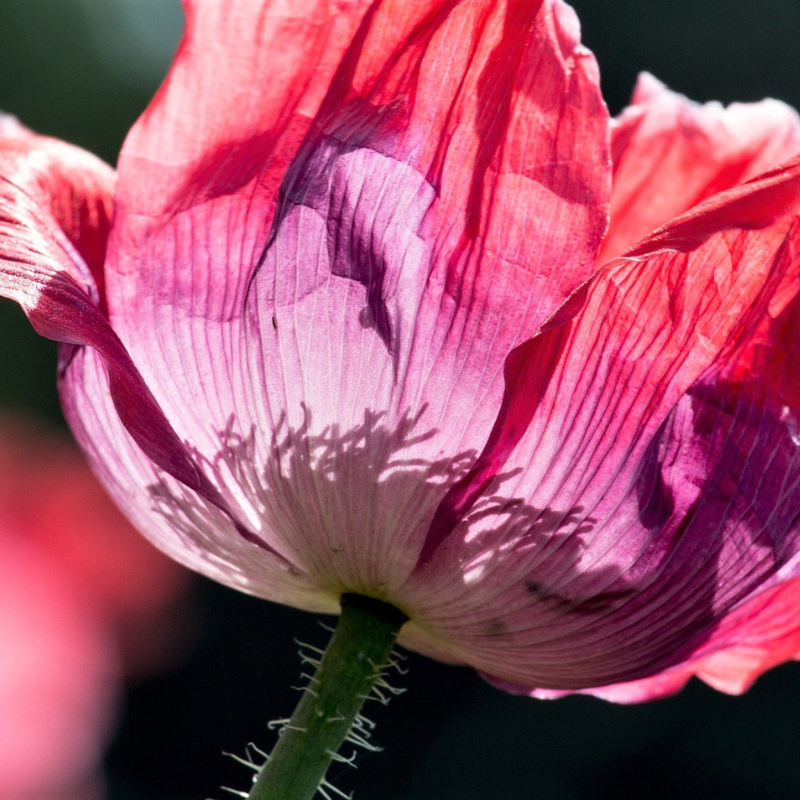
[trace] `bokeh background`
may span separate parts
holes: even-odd
[[[510,697],[490,688],[469,670],[447,667],[410,655],[408,676],[396,681],[409,689],[389,707],[371,708],[383,754],[360,754],[356,769],[334,768],[333,782],[361,800],[521,799],[596,800],[627,798],[723,798],[735,800],[800,797],[800,664],[784,665],[766,676],[743,698],[724,697],[695,682],[678,697],[643,706],[619,707],[581,696],[551,703]],[[190,611],[183,620],[184,656],[164,673],[129,685],[121,717],[104,762],[109,800],[199,800],[229,796],[220,785],[245,789],[249,775],[222,751],[241,753],[249,740],[269,749],[275,736],[266,721],[289,714],[298,697],[289,687],[298,682],[297,639],[322,646],[328,636],[313,617],[246,597],[197,578]],[[37,130],[75,142],[113,163],[125,134],[163,77],[182,29],[178,0],[2,0],[0,7],[0,106]],[[695,100],[755,100],[772,95],[800,107],[800,2],[779,0],[576,0],[586,43],[598,56],[605,94],[613,114],[623,108],[638,72],[645,69]],[[54,384],[55,346],[36,337],[16,306],[0,303],[0,406],[33,410],[62,426]]]

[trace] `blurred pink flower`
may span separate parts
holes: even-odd
[[[244,591],[304,608],[335,613],[343,591],[380,597],[409,615],[400,641],[434,657],[471,665],[512,690],[543,694],[582,690],[630,701],[675,691],[694,672],[726,691],[740,691],[763,669],[800,653],[800,615],[793,613],[800,571],[799,315],[800,126],[795,112],[775,101],[743,106],[694,105],[644,76],[629,109],[612,122],[601,99],[595,60],[581,45],[574,12],[558,0],[189,2],[184,39],[166,83],[127,139],[115,175],[87,154],[9,123],[0,147],[0,290],[20,303],[39,332],[63,342],[59,382],[66,416],[95,469],[119,505],[156,545],[199,572]]]
[[[186,573],[147,544],[120,515],[89,472],[76,449],[59,436],[19,417],[0,418],[0,642],[0,797],[18,800],[86,800],[103,795],[98,763],[113,725],[121,678],[161,667],[175,647],[166,636],[174,635],[175,625],[169,625],[169,612],[186,585]]]

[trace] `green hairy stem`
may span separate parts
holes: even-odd
[[[319,789],[326,796],[325,774],[333,759],[345,760],[336,754],[345,740],[375,750],[366,740],[367,733],[359,713],[368,695],[381,683],[382,671],[389,661],[399,630],[408,617],[392,606],[362,595],[346,594],[341,597],[342,612],[332,638],[320,661],[291,719],[285,723],[277,744],[256,777],[248,800],[311,800]]]

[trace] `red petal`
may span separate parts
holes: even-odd
[[[800,151],[800,119],[793,109],[773,99],[753,104],[734,104],[725,109],[718,103],[697,104],[671,91],[647,73],[640,76],[631,103],[614,123],[612,143],[614,173],[611,203],[611,223],[600,254],[599,264],[620,255],[650,233],[714,194],[741,184],[789,159]]]
[[[636,259],[620,259],[605,266],[544,333],[519,348],[507,363],[507,397],[489,444],[469,476],[454,488],[439,510],[424,564],[404,588],[403,607],[456,656],[507,682],[537,687],[577,689],[649,676],[692,657],[725,616],[780,575],[790,578],[800,570],[800,452],[797,431],[798,409],[772,394],[772,379],[754,371],[749,335],[761,331],[798,291],[800,230],[800,160],[783,169],[715,198],[638,247]],[[798,367],[794,354],[782,364],[787,373]]]
[[[36,302],[52,271],[63,275],[84,288],[101,307],[105,305],[103,267],[110,226],[115,176],[109,167],[88,153],[53,139],[36,135],[11,116],[0,114],[0,233],[3,239],[0,255],[12,264],[18,261],[31,271],[32,284],[8,288],[16,292],[14,298],[27,310]],[[38,257],[51,262],[38,267],[33,263]]]

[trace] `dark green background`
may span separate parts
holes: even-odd
[[[346,790],[355,787],[357,800],[447,800],[454,798],[593,800],[624,798],[800,798],[800,665],[786,665],[765,676],[746,697],[730,698],[694,683],[679,697],[639,707],[620,707],[581,697],[548,704],[507,696],[488,687],[469,670],[445,667],[411,655],[406,695],[373,713],[386,753],[360,757],[357,769],[334,770],[335,783]],[[327,636],[312,618],[199,581],[197,592],[202,628],[188,660],[168,674],[130,689],[125,716],[106,760],[111,800],[143,800],[223,798],[220,783],[245,788],[246,773],[221,755],[222,750],[240,752],[250,739],[268,748],[274,736],[266,730],[266,720],[289,713],[297,697],[287,686],[297,682],[298,662],[293,637],[321,645]],[[181,28],[176,5],[170,0],[2,0],[0,7],[0,106],[36,129],[80,144],[113,163],[124,135],[155,89]],[[605,93],[613,113],[623,107],[638,71],[645,69],[694,99],[753,100],[770,95],[800,106],[800,3],[774,0],[582,0],[575,4],[583,21],[585,41],[599,57]],[[16,307],[0,305],[0,402],[59,416],[53,380],[55,348],[34,335]],[[136,18],[148,37],[132,38],[122,7],[146,9]]]

